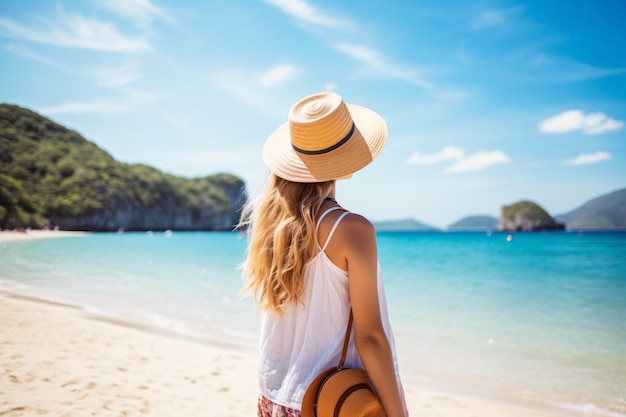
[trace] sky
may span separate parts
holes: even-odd
[[[371,108],[385,118],[389,133],[387,146],[377,160],[348,180],[338,182],[337,198],[343,206],[376,221],[411,217],[441,229],[467,215],[499,215],[502,206],[524,199],[537,202],[553,216],[572,210],[591,198],[626,187],[626,6],[622,0],[607,1],[545,0],[418,1],[236,0],[193,1],[154,0],[0,0],[0,101],[30,108],[81,134],[122,162],[147,164],[172,174],[193,178],[227,171],[243,178],[253,195],[268,175],[260,154],[264,142],[274,129],[286,121],[290,106],[301,98],[320,91],[336,91],[347,102]]]

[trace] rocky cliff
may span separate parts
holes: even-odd
[[[503,206],[501,212],[498,224],[498,231],[548,231],[565,230],[565,224],[559,223],[553,218],[542,208],[534,202],[526,201],[521,201],[511,205]]]
[[[50,224],[66,230],[113,231],[118,229],[141,231],[153,230],[220,231],[229,231],[238,223],[241,209],[246,200],[245,190],[239,181],[232,181],[228,183],[223,183],[222,187],[228,199],[226,206],[208,198],[203,198],[198,208],[187,207],[173,195],[168,196],[146,207],[136,205],[129,199],[118,201],[100,210],[92,211],[77,215],[65,215],[53,214],[50,218]]]
[[[246,199],[245,183],[235,176],[223,173],[200,178],[185,178],[166,174],[154,168],[139,164],[125,164],[117,161],[106,152],[74,131],[68,129],[32,111],[13,105],[1,104],[0,109],[0,228],[7,228],[55,226],[67,230],[113,231],[118,229],[133,230],[231,230],[238,222],[241,209]]]

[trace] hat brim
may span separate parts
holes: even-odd
[[[263,159],[270,171],[279,177],[294,182],[308,183],[329,181],[347,177],[371,163],[381,152],[386,142],[387,136],[387,129],[384,120],[375,112],[367,108],[352,104],[346,105],[355,125],[355,132],[347,142],[338,148],[326,153],[317,155],[309,155],[301,154],[294,150],[291,142],[289,122],[284,123],[273,132],[266,141],[263,148]]]

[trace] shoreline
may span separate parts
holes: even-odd
[[[191,340],[144,326],[121,320],[111,320],[85,312],[80,307],[2,291],[0,295],[0,331],[3,348],[0,352],[0,359],[5,365],[0,381],[0,414],[10,412],[17,417],[45,411],[52,416],[71,415],[82,416],[92,412],[142,414],[150,416],[173,415],[204,416],[209,409],[215,415],[239,417],[255,415],[258,392],[256,381],[256,356],[232,346],[222,346],[218,343]],[[433,389],[418,385],[404,385],[410,415],[436,415],[444,417],[458,417],[470,415],[524,417],[560,417],[581,414],[542,405],[513,403],[497,398],[486,398]]]
[[[74,231],[46,230],[31,230],[27,232],[5,230],[0,232],[0,243],[29,240],[55,238],[76,237],[87,236],[89,232]]]

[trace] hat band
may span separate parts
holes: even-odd
[[[292,147],[296,152],[307,155],[318,155],[327,153],[332,151],[340,147],[346,143],[352,136],[354,132],[355,128],[354,121],[350,130],[347,135],[335,144],[327,148],[319,150],[308,150],[302,149],[298,147],[292,143]]]

